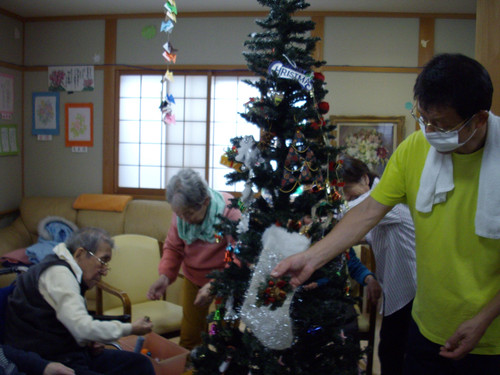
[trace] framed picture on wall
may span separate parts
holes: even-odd
[[[343,153],[352,157],[362,160],[374,172],[381,175],[388,160],[398,145],[402,141],[405,117],[403,116],[387,117],[363,116],[358,117],[338,116],[331,116],[330,121],[332,125],[336,125],[335,135],[337,145],[345,148]]]
[[[59,107],[59,92],[34,92],[32,95],[32,135],[59,135],[60,131],[59,118],[60,118]]]
[[[66,139],[65,143],[67,147],[78,146],[82,146],[93,147],[93,103],[66,103],[65,108],[66,122],[65,120]]]
[[[14,111],[14,76],[10,74],[0,73],[0,119],[11,119]]]

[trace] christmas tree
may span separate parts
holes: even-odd
[[[342,255],[318,270],[304,286],[293,290],[287,277],[273,279],[269,273],[279,261],[287,256],[305,249],[328,233],[335,224],[342,201],[338,188],[341,184],[335,173],[341,165],[337,160],[339,149],[332,145],[332,128],[323,117],[330,107],[323,100],[327,92],[321,68],[325,63],[311,57],[319,38],[308,36],[315,24],[311,21],[292,17],[310,5],[301,0],[257,0],[271,9],[267,18],[255,21],[264,31],[252,33],[245,44],[248,50],[245,54],[248,66],[260,79],[254,82],[247,82],[258,89],[261,97],[249,98],[243,118],[261,128],[261,138],[258,142],[250,136],[235,138],[222,159],[236,170],[226,175],[228,184],[244,181],[245,188],[240,198],[231,203],[242,211],[240,222],[220,221],[217,236],[231,235],[235,242],[226,251],[227,268],[213,274],[212,292],[216,295],[216,311],[209,316],[210,330],[204,336],[202,345],[194,349],[191,355],[196,374],[357,374],[357,363],[361,353],[353,332],[347,328],[356,319],[347,285],[346,256]]]

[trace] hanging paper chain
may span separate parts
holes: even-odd
[[[164,4],[165,15],[165,19],[162,23],[160,31],[167,33],[167,41],[163,46],[164,51],[162,55],[168,64],[172,63],[176,63],[177,53],[177,49],[174,48],[169,39],[172,31],[177,20],[177,8],[175,0],[169,0]],[[168,90],[167,82],[173,82],[173,75],[168,68],[162,79],[162,91],[161,95],[162,99],[160,106],[162,114],[162,122],[167,125],[173,125],[176,123],[175,116],[173,109],[175,102],[173,95],[166,93]]]

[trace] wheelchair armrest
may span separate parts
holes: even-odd
[[[15,266],[10,266],[5,268],[1,268],[0,271],[0,275],[2,275],[14,273],[20,273],[25,272],[29,269],[27,268],[29,267],[25,266],[13,265]]]
[[[103,290],[113,295],[117,296],[121,300],[123,307],[123,315],[131,315],[131,304],[130,299],[127,293],[103,281],[99,281],[96,286],[96,313],[101,316],[103,313],[102,292]]]

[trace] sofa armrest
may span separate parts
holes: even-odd
[[[0,256],[1,256],[9,252],[20,248],[24,248],[32,244],[32,239],[28,230],[24,224],[21,218],[17,218],[13,223],[8,226],[4,228],[0,229]]]
[[[116,296],[121,300],[123,307],[123,315],[131,315],[131,303],[129,297],[126,292],[118,289],[107,283],[103,281],[99,281],[96,286],[96,314],[101,315],[103,314],[103,307],[102,292],[104,291]]]

